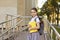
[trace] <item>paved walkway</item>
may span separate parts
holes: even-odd
[[[17,40],[27,40],[27,36],[26,38],[27,34],[27,32],[22,32],[18,34],[20,35],[16,38],[14,39]],[[40,35],[40,40],[44,40],[44,35]]]

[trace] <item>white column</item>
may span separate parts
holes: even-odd
[[[32,0],[32,7],[37,7],[37,1],[39,0]]]

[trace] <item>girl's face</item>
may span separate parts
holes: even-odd
[[[37,14],[38,13],[34,10],[31,10],[31,14],[34,18]]]

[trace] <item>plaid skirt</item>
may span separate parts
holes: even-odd
[[[33,32],[35,33],[28,33],[27,38],[27,40],[40,40],[40,36],[38,32]]]

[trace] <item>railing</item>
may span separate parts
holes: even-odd
[[[43,19],[45,22],[47,26],[46,28],[47,30],[47,36],[46,34],[47,40],[60,40],[60,35],[53,25],[51,24],[50,23],[47,19]]]
[[[21,22],[23,22],[22,18],[19,16],[18,17],[14,17],[13,19],[12,16],[10,16],[12,18],[8,20],[8,18],[7,19],[7,20],[1,23],[0,23],[0,26],[2,26],[2,27],[0,27],[0,29],[2,29],[0,34],[0,40],[5,40],[7,39],[10,38],[10,40],[13,40],[14,39],[13,36],[17,35],[15,33],[19,31],[17,31],[18,29],[17,29],[19,27],[18,24],[20,24]],[[12,36],[12,39],[11,39]],[[8,17],[8,15],[7,16]],[[4,30],[4,29],[6,29]],[[19,18],[20,18],[20,19]],[[19,20],[18,20],[19,19]],[[14,34],[15,34],[15,35]]]
[[[21,32],[22,31],[26,29],[24,28],[20,30],[21,26],[23,25],[23,21],[25,24],[24,25],[29,21],[29,19],[31,18],[31,16],[13,16],[13,15],[7,14],[7,17],[6,18],[7,21],[4,21],[4,22],[0,23],[1,26],[2,26],[1,28],[2,28],[1,35],[0,35],[0,40],[6,40],[7,39],[7,40],[14,40],[17,36],[19,34],[19,31]],[[46,25],[47,25],[47,28],[46,29],[47,29],[47,33],[44,34],[45,35],[45,37],[44,36],[45,40],[60,40],[60,34],[58,33],[57,30],[54,28],[54,26],[51,25],[47,19],[43,19],[44,22],[45,22]],[[5,26],[5,27],[2,27]],[[29,19],[28,18],[29,18]],[[25,22],[24,21],[25,21]]]
[[[6,19],[7,20],[1,23],[0,24],[1,25],[2,25],[1,29],[2,29],[0,36],[0,40],[7,40],[5,39],[10,40],[14,40],[14,39],[17,35],[19,31],[23,31],[25,28],[22,30],[20,30],[20,28],[23,24],[23,22],[26,23],[27,22],[29,21],[27,21],[25,22],[24,21],[25,19],[29,20],[27,19],[28,17],[31,18],[30,16],[23,16],[25,17],[21,16],[15,16],[8,14],[7,13]],[[6,27],[4,27],[4,26],[5,26]],[[5,31],[4,29],[5,28]]]

